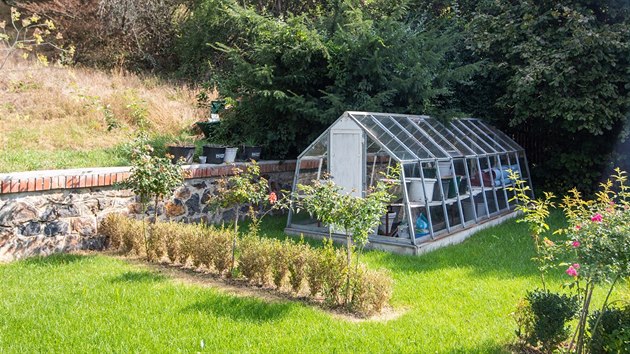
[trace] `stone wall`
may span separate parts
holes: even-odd
[[[104,239],[98,235],[98,223],[109,213],[121,213],[137,218],[142,217],[142,207],[131,191],[117,189],[115,185],[129,176],[130,167],[49,171],[38,171],[0,175],[0,263],[34,255],[41,255],[83,249],[101,249],[104,245]],[[214,212],[209,209],[206,203],[213,192],[218,178],[230,175],[234,166],[205,164],[185,166],[189,171],[189,176],[182,187],[176,190],[173,196],[158,206],[158,218],[184,222],[217,222],[230,219],[234,216],[230,210]],[[271,188],[275,190],[290,189],[296,162],[260,161],[261,174],[269,180]],[[150,216],[155,215],[152,205],[145,213]]]

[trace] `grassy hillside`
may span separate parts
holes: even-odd
[[[140,76],[122,72],[106,73],[90,69],[47,67],[15,60],[3,68],[0,74],[0,172],[77,167],[108,166],[124,165],[128,163],[124,147],[137,133],[140,128],[145,128],[159,145],[173,140],[196,121],[204,117],[204,111],[196,107],[196,91],[185,86],[165,82],[153,76]]]

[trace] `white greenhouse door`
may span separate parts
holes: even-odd
[[[351,193],[355,196],[362,196],[363,184],[363,133],[360,127],[349,118],[342,119],[330,129],[330,172],[334,182],[343,188],[344,192]]]

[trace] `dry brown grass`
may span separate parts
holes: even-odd
[[[196,107],[196,96],[198,91],[185,85],[168,82],[152,76],[142,76],[119,71],[110,73],[84,68],[44,67],[37,63],[13,60],[0,71],[0,154],[17,149],[41,152],[69,151],[88,152],[100,149],[106,149],[130,140],[141,124],[145,124],[149,131],[162,135],[176,135],[196,121],[204,117],[205,111]],[[113,124],[116,128],[109,130]]]

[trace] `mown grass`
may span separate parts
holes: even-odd
[[[375,251],[366,253],[362,258],[372,267],[388,269],[395,280],[392,306],[403,315],[388,321],[352,322],[338,318],[325,311],[297,302],[271,302],[251,297],[238,297],[207,287],[182,283],[142,267],[102,255],[85,256],[63,255],[25,260],[0,267],[0,348],[7,352],[311,352],[406,352],[410,353],[445,352],[503,352],[514,339],[515,326],[510,315],[519,299],[528,290],[539,286],[538,274],[531,261],[532,251],[525,224],[510,222],[481,232],[465,242],[418,257],[397,255]],[[283,217],[274,217],[264,222],[263,231],[274,237],[282,237]],[[566,276],[559,271],[549,276],[556,290]]]

